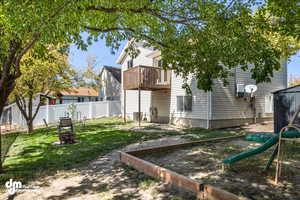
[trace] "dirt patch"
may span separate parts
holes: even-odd
[[[273,133],[274,131],[274,123],[273,121],[269,121],[267,122],[266,122],[254,124],[245,125],[240,127],[234,128],[230,128],[227,130],[236,130],[234,131],[241,130],[247,132],[269,132]]]
[[[161,166],[191,178],[197,180],[216,186],[233,193],[239,196],[243,199],[255,199],[260,200],[264,199],[281,200],[296,200],[300,199],[300,180],[299,171],[296,164],[299,160],[299,156],[292,156],[296,152],[300,152],[300,146],[295,144],[285,148],[290,157],[286,160],[280,185],[275,185],[273,182],[274,179],[275,165],[267,172],[262,172],[272,152],[272,149],[258,155],[250,157],[246,159],[233,164],[229,168],[224,171],[222,169],[222,160],[228,157],[249,149],[254,148],[262,144],[246,141],[239,139],[227,142],[220,142],[212,144],[201,145],[191,148],[187,148],[173,151],[149,154],[142,157],[144,159]]]
[[[137,122],[133,122],[135,123],[131,123],[130,126],[121,126],[117,127],[120,128],[122,130],[128,130],[136,132],[151,133],[156,133],[165,132],[170,133],[174,132],[179,133],[184,131],[184,129],[174,126],[170,124],[158,124],[156,123],[142,122],[140,127]]]

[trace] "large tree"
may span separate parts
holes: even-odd
[[[30,1],[8,0],[3,0],[0,5],[0,116],[7,101],[8,97],[15,87],[15,80],[22,75],[20,66],[21,60],[28,51],[34,47],[35,54],[39,54],[41,55],[45,53],[45,46],[48,44],[54,44],[70,42],[72,37],[70,33],[74,33],[80,31],[76,23],[70,29],[72,14],[71,10],[75,8],[77,9],[75,1],[42,1],[36,0]]]
[[[89,6],[88,10],[94,13],[89,15],[104,20],[107,13],[111,13],[111,20],[110,27],[106,28],[102,27],[101,21],[93,21],[86,27],[96,36],[98,36],[97,32],[122,30],[129,36],[139,40],[143,39],[148,41],[149,46],[154,46],[161,50],[162,54],[162,60],[166,68],[171,68],[175,73],[185,77],[196,77],[198,88],[211,91],[214,79],[219,78],[225,82],[235,67],[239,66],[244,70],[251,70],[252,78],[258,83],[270,81],[274,70],[280,70],[280,59],[288,57],[293,54],[298,47],[291,48],[298,40],[291,35],[287,35],[283,34],[273,27],[278,26],[275,19],[278,18],[269,7],[273,1],[245,0],[191,0],[187,1],[179,0],[174,1],[152,1],[148,4],[128,4],[128,1],[123,1],[130,6],[126,8],[120,7],[115,2],[108,5]],[[108,33],[106,38],[110,38],[110,33]],[[291,2],[288,6],[295,6]],[[249,62],[253,67],[249,68]],[[287,6],[282,4],[277,6]],[[157,6],[157,2],[161,3]]]
[[[15,86],[15,80],[21,75],[20,66],[20,60],[34,45],[38,52],[43,53],[41,46],[67,42],[73,42],[83,49],[94,40],[105,38],[107,45],[114,49],[119,47],[120,41],[133,38],[137,40],[146,40],[149,45],[159,48],[162,52],[165,66],[170,66],[177,73],[186,77],[189,73],[197,78],[199,88],[207,90],[211,89],[214,77],[226,79],[230,74],[231,69],[239,65],[246,70],[248,63],[253,63],[252,76],[257,82],[269,81],[273,71],[280,67],[278,59],[282,53],[280,48],[275,47],[267,36],[274,31],[279,31],[270,28],[270,22],[265,15],[255,15],[256,10],[267,8],[272,15],[281,16],[281,13],[276,13],[272,7],[272,3],[286,13],[285,5],[278,4],[275,0],[266,0],[264,5],[261,0],[123,0],[97,0],[93,1],[87,0],[33,0],[29,1],[13,0],[3,0],[0,5],[0,117],[8,96]],[[88,30],[91,35],[87,42],[81,41],[80,32]],[[289,0],[289,8],[296,5]],[[292,28],[287,28],[287,32],[292,32]]]
[[[99,90],[101,86],[100,83],[100,79],[99,75],[100,71],[99,67],[97,65],[97,58],[96,56],[92,54],[88,54],[86,57],[86,66],[82,66],[82,69],[78,70],[76,74],[75,80],[76,82],[75,83],[77,87],[84,87],[93,88],[98,91]]]
[[[16,80],[16,86],[11,94],[11,98],[15,101],[21,113],[26,121],[28,130],[29,133],[33,131],[33,122],[37,115],[39,111],[40,107],[47,99],[47,95],[54,95],[61,91],[70,89],[72,82],[72,78],[74,71],[70,67],[67,60],[68,53],[60,50],[64,47],[57,47],[51,46],[47,48],[47,54],[40,56],[35,54],[34,49],[30,50],[29,53],[24,56],[21,62],[20,70],[22,74],[21,77]]]

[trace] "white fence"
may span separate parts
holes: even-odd
[[[71,117],[75,120],[90,119],[105,117],[121,116],[121,101],[99,101],[97,102],[87,102],[70,104],[50,105],[41,106],[37,115],[33,122],[34,126],[44,125],[44,119],[48,123],[54,123],[58,122],[60,117]],[[26,122],[24,118],[16,105],[13,104],[9,106],[11,109],[11,121],[10,119],[12,125],[16,125],[22,127],[26,126]],[[37,108],[34,106],[33,111]]]

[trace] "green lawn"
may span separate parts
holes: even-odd
[[[94,159],[112,150],[137,141],[151,139],[157,137],[157,136],[150,134],[141,134],[128,131],[122,131],[113,127],[116,125],[122,125],[123,123],[121,119],[117,118],[107,118],[97,120],[89,121],[85,127],[79,125],[75,126],[76,138],[80,143],[63,145],[53,145],[53,142],[58,141],[57,133],[55,129],[47,133],[46,129],[38,129],[32,134],[20,133],[11,147],[5,160],[4,164],[5,172],[0,175],[0,184],[2,184],[6,181],[11,178],[25,182],[41,176],[54,174],[59,170],[63,170],[81,166]]]
[[[0,185],[11,178],[12,178],[25,183],[29,181],[45,175],[51,175],[61,170],[66,170],[82,166],[86,164],[90,161],[113,150],[135,142],[158,138],[168,135],[183,134],[185,132],[175,132],[167,133],[163,131],[162,132],[144,133],[120,130],[117,126],[124,125],[121,118],[106,118],[96,120],[88,121],[85,127],[78,125],[75,126],[76,138],[80,143],[64,145],[53,145],[53,142],[58,141],[57,133],[55,129],[47,133],[46,129],[38,129],[33,134],[21,133],[19,135],[11,146],[4,163],[5,172],[0,175]],[[235,132],[214,131],[196,130],[186,130],[185,133],[194,133],[199,139],[215,137],[235,135]]]

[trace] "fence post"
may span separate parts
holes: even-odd
[[[49,124],[49,105],[47,102],[46,109],[45,115],[46,114],[45,118],[47,123]]]
[[[92,107],[92,103],[94,102],[89,102],[89,119],[92,119],[93,118]]]
[[[107,112],[106,117],[110,117],[110,105],[111,101],[106,101],[107,105]]]

